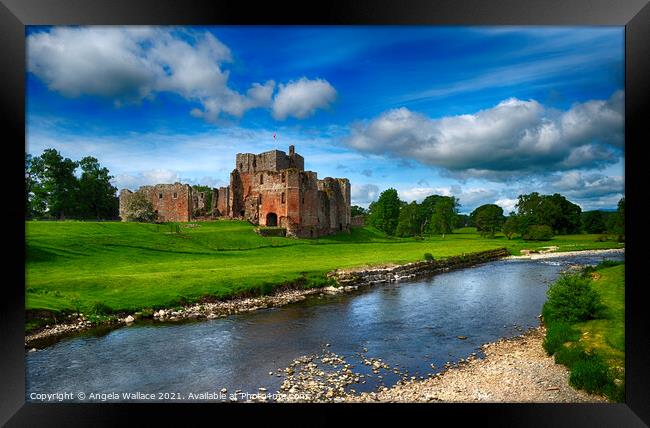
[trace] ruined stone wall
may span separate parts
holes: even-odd
[[[284,151],[274,150],[258,154],[246,153],[241,153],[236,155],[236,164],[235,168],[241,173],[253,173],[261,171],[271,171],[278,172],[283,169],[292,168],[304,171],[304,158],[296,153],[292,145],[290,147],[290,152],[288,156]]]
[[[126,221],[126,212],[125,208],[128,201],[133,194],[133,192],[128,189],[123,189],[120,191],[119,198],[119,214],[121,221]]]
[[[274,150],[258,154],[237,154],[235,168],[230,175],[230,185],[212,190],[212,207],[206,207],[206,192],[196,192],[192,194],[191,186],[178,183],[170,185],[145,186],[138,190],[147,194],[162,221],[190,221],[194,212],[206,208],[211,208],[213,217],[222,217],[243,219],[262,226],[274,225],[286,228],[288,236],[307,237],[317,237],[350,229],[350,185],[348,179],[328,178],[320,181],[314,171],[304,171],[304,158],[296,153],[294,147],[290,145],[288,156],[284,151]],[[120,210],[132,193],[127,191],[120,194]]]
[[[160,184],[152,186],[142,186],[135,192],[144,194],[152,204],[157,216],[158,221],[164,222],[169,221],[186,222],[191,220],[192,216],[192,189],[188,184],[175,183],[173,184]],[[124,214],[125,202],[134,194],[125,188],[120,194],[120,216],[123,222],[127,220]]]
[[[221,187],[213,189],[212,202],[212,211],[214,217],[231,216],[230,207],[230,200],[229,195],[230,191],[230,187]]]
[[[349,231],[350,225],[350,194],[349,181],[346,179],[337,179],[329,177],[319,181],[319,189],[325,193],[329,200],[329,213],[328,217],[329,221],[328,225],[330,233],[345,231]]]
[[[362,215],[358,215],[351,217],[350,227],[363,227],[365,223],[364,216]]]
[[[173,184],[160,184],[153,186],[146,186],[137,190],[147,192],[158,216],[158,220],[163,222],[167,221],[186,222],[191,220],[192,216],[191,204],[192,196],[192,189],[188,184],[175,183]]]
[[[194,192],[193,190],[192,195],[192,208],[194,212],[201,209],[205,208],[205,200],[206,196],[205,192]]]

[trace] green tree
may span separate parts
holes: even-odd
[[[25,152],[25,215],[27,219],[42,216],[47,208],[43,190],[38,178],[38,172],[42,170],[41,163],[41,159],[38,157],[33,157],[29,154]]]
[[[458,214],[457,217],[457,222],[455,226],[456,228],[471,227],[473,226],[473,223],[469,215],[465,214]]]
[[[79,181],[79,190],[78,199],[79,217],[84,218],[108,219],[118,217],[119,201],[116,195],[117,189],[109,182],[113,178],[107,168],[101,166],[96,158],[88,156],[78,161],[82,171]]]
[[[614,234],[618,235],[620,241],[624,241],[625,231],[625,199],[624,197],[619,200],[616,213],[610,216],[609,220],[607,224],[607,228],[608,232]]]
[[[503,210],[500,206],[493,204],[485,204],[475,209],[470,215],[474,222],[478,232],[482,235],[480,236],[494,237],[496,232],[500,229],[505,219],[503,215]]]
[[[520,195],[516,205],[519,218],[519,233],[524,234],[531,225],[546,225],[552,228],[556,234],[563,234],[576,233],[580,231],[581,223],[581,208],[577,205],[570,202],[563,196],[559,194],[547,195],[541,195],[536,192],[526,195]]]
[[[513,211],[508,218],[507,218],[503,224],[502,231],[509,241],[511,240],[515,233],[517,233],[519,229],[519,218]]]
[[[31,176],[40,184],[32,189],[34,204],[44,206],[47,214],[55,218],[63,219],[67,216],[74,217],[77,213],[77,201],[79,184],[74,172],[79,164],[67,158],[63,158],[55,149],[46,149],[38,159],[32,159],[31,168]]]
[[[431,218],[430,224],[432,233],[437,234],[443,234],[452,233],[454,225],[456,224],[458,202],[455,197],[451,196],[452,197],[444,197],[435,204]]]
[[[368,219],[368,223],[373,226],[391,236],[395,234],[399,217],[399,213],[402,203],[399,199],[397,191],[393,188],[389,188],[381,193],[377,201],[371,203],[369,208],[370,212]]]
[[[606,230],[605,217],[604,213],[596,210],[597,211],[590,211],[582,213],[582,230],[587,233],[594,234],[601,233]]]
[[[396,228],[396,235],[402,237],[407,237],[418,236],[422,233],[421,225],[419,207],[416,201],[413,202],[404,206],[400,209],[397,227]]]
[[[362,215],[362,216],[366,216],[368,214],[368,210],[367,210],[364,208],[356,205],[352,205],[351,208],[351,215],[352,217]]]

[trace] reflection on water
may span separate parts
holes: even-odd
[[[325,343],[331,344],[329,350],[343,356],[355,366],[355,371],[371,375],[355,355],[367,347],[367,357],[380,358],[392,366],[398,365],[415,377],[432,372],[431,363],[438,367],[478,351],[481,344],[521,333],[521,329],[536,326],[548,285],[556,279],[560,271],[567,265],[596,263],[604,258],[623,259],[620,255],[559,257],[552,260],[505,260],[441,274],[428,279],[378,286],[345,295],[315,297],[280,308],[265,309],[214,320],[174,325],[144,324],[121,328],[99,336],[89,334],[64,340],[45,349],[26,355],[27,401],[31,392],[52,393],[61,391],[154,393],[159,392],[200,393],[220,390],[254,392],[261,386],[275,392],[283,379],[268,374],[284,367],[299,356],[321,352]],[[366,385],[355,385],[357,391],[372,389],[379,384],[389,385],[397,380],[397,375],[385,374],[383,380],[371,379]]]

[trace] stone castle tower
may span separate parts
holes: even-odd
[[[294,146],[289,146],[289,154],[279,150],[274,150],[258,154],[237,153],[235,169],[230,173],[230,185],[212,190],[212,216],[245,219],[254,224],[264,226],[279,226],[285,228],[288,236],[305,237],[316,237],[338,232],[350,230],[351,214],[350,184],[347,178],[330,178],[318,179],[316,172],[304,171],[304,158],[295,152]],[[176,183],[172,185],[144,186],[137,191],[146,193],[156,209],[161,221],[191,221],[193,213],[205,199],[205,195],[201,193],[193,195],[191,187],[185,184]],[[120,195],[120,213],[123,219],[123,205],[132,193],[124,189]]]

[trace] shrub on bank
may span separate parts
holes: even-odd
[[[434,261],[434,258],[432,254],[430,253],[424,253],[424,260],[427,261]]]
[[[625,386],[617,367],[611,367],[603,354],[595,348],[586,350],[581,339],[580,329],[573,324],[602,316],[605,308],[597,291],[592,288],[591,274],[596,270],[612,267],[622,263],[606,260],[598,265],[586,268],[579,274],[562,276],[547,291],[548,298],[542,310],[543,320],[547,330],[543,346],[549,355],[553,355],[556,363],[564,365],[570,369],[569,383],[574,387],[592,393],[604,395],[614,402],[623,402]]]
[[[591,287],[590,280],[580,275],[565,275],[558,280],[548,289],[547,293],[548,299],[544,305],[542,314],[544,318],[545,322],[567,322],[572,323],[596,318],[602,306],[600,295]]]

